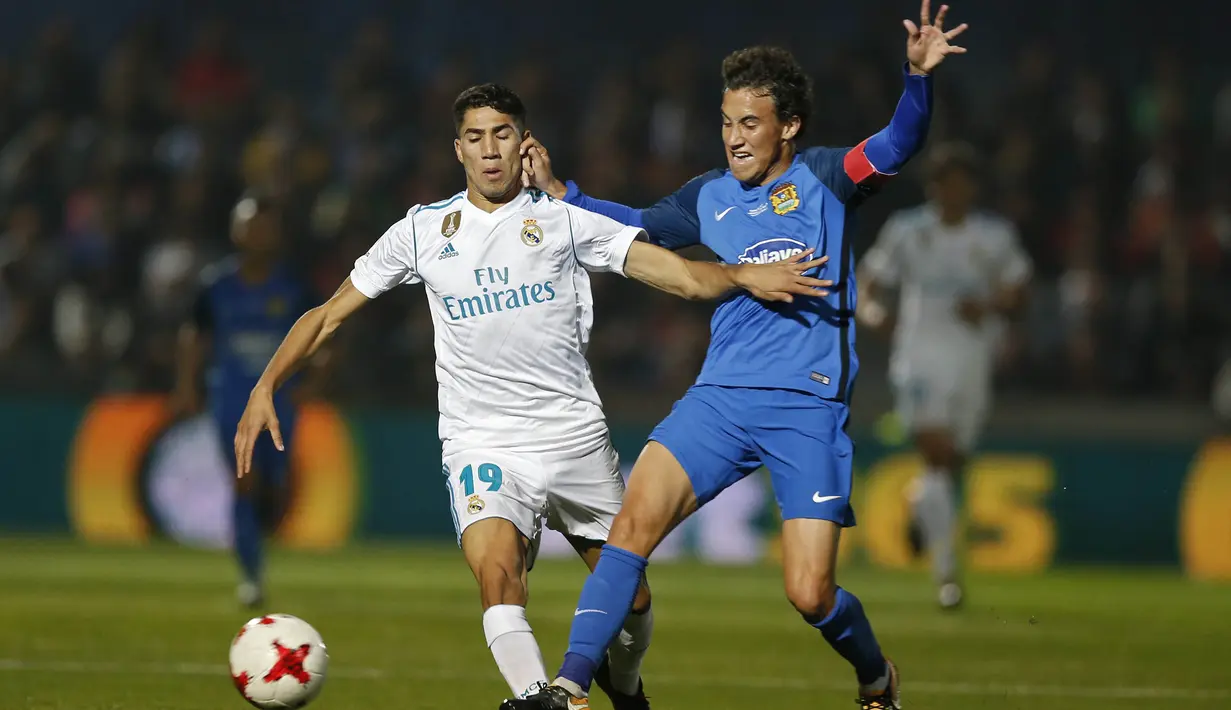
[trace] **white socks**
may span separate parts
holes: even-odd
[[[547,680],[542,655],[527,619],[525,607],[510,605],[496,605],[487,609],[483,616],[483,626],[488,646],[499,668],[515,697],[522,698],[547,686]]]
[[[642,661],[651,641],[653,626],[653,612],[652,607],[640,614],[631,611],[626,618],[621,633],[608,649],[610,676],[615,690],[627,695],[635,694],[638,688]]]
[[[943,469],[930,468],[923,474],[914,503],[915,516],[922,529],[926,546],[931,556],[934,580],[939,584],[953,581],[957,571],[957,562],[955,532],[957,520],[957,506],[954,482],[951,473]]]

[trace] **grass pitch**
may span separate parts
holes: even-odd
[[[841,582],[861,598],[885,649],[901,666],[907,710],[1041,709],[1045,710],[1231,708],[1231,587],[1197,584],[1163,572],[1060,572],[1041,577],[975,577],[969,580],[968,606],[954,615],[935,609],[932,589],[923,575],[845,569]],[[248,617],[233,601],[234,568],[228,555],[157,546],[143,549],[99,549],[66,542],[9,540],[0,543],[0,710],[221,710],[248,707],[231,686],[225,665],[230,638]],[[476,587],[457,550],[361,547],[326,555],[274,552],[270,564],[270,610],[300,615],[321,630],[331,654],[331,670],[317,710],[421,709],[494,710],[508,693],[484,645]],[[801,623],[782,596],[779,571],[772,567],[726,568],[682,563],[650,566],[657,628],[644,674],[655,709],[850,708],[854,697],[853,675],[814,630]],[[552,672],[561,657],[584,569],[579,562],[544,561],[531,575],[530,615]],[[606,699],[595,696],[594,707],[607,708]]]

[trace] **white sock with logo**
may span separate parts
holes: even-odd
[[[614,689],[626,695],[632,695],[637,692],[640,681],[640,673],[642,662],[650,644],[653,628],[653,612],[651,607],[642,613],[632,612],[627,616],[621,633],[608,649],[610,676]]]
[[[487,609],[483,616],[483,625],[487,643],[499,669],[514,695],[520,699],[547,686],[546,672],[541,652],[527,619],[525,607],[512,605],[496,605]]]

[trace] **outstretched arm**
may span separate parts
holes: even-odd
[[[722,174],[719,170],[710,171],[691,180],[673,194],[662,199],[649,208],[639,209],[613,202],[597,199],[584,194],[574,182],[561,182],[553,173],[550,159],[544,146],[536,138],[528,137],[521,145],[523,168],[523,185],[536,187],[554,198],[593,213],[612,219],[621,224],[644,229],[652,244],[670,249],[678,249],[700,243],[700,229],[696,214],[696,202],[702,185]]]
[[[624,274],[665,292],[692,300],[710,300],[722,298],[734,290],[743,289],[762,300],[792,302],[795,295],[814,296],[825,296],[833,282],[804,276],[805,272],[824,265],[829,257],[807,261],[813,250],[808,250],[782,261],[765,265],[753,264],[728,265],[684,259],[673,252],[644,242],[632,242],[624,266]]]

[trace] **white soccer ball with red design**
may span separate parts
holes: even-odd
[[[328,655],[321,636],[310,624],[294,616],[283,614],[271,614],[250,620],[240,630],[231,643],[229,660],[231,676],[237,689],[252,705],[267,710],[278,710],[304,707],[319,694],[327,672]]]

